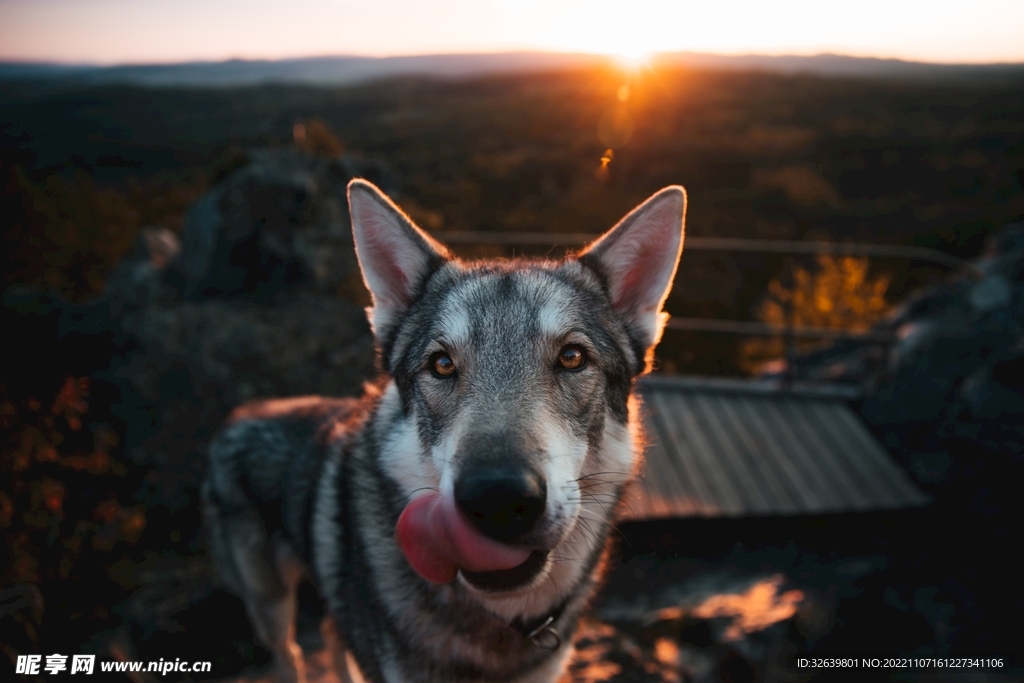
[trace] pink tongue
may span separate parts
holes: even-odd
[[[446,583],[452,581],[460,568],[475,572],[483,572],[510,569],[524,563],[531,551],[496,542],[484,536],[450,504],[445,503],[440,494],[434,493],[417,498],[409,503],[400,516],[395,529],[396,539],[412,568],[425,579],[434,583]]]

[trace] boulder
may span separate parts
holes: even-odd
[[[250,162],[196,202],[187,214],[183,235],[184,249],[178,264],[183,280],[183,295],[192,301],[243,295],[264,297],[306,282],[322,293],[357,297],[362,294],[348,220],[346,186],[352,177],[366,177],[391,191],[395,189],[386,166],[378,162],[357,161],[349,156],[330,159],[310,156],[298,150],[255,150],[249,154]]]
[[[921,432],[933,434],[929,447],[939,447],[951,438],[967,439],[988,451],[1008,454],[1016,458],[1024,456],[1024,383],[1019,368],[1024,367],[1024,226],[1010,225],[989,239],[981,256],[975,261],[977,276],[962,275],[920,294],[896,312],[886,324],[898,336],[883,372],[867,379],[868,389],[863,407],[863,416],[875,425],[896,427],[918,425]]]
[[[120,395],[112,410],[126,423],[125,452],[137,464],[153,467],[148,487],[139,495],[143,502],[164,504],[172,510],[184,508],[193,498],[205,467],[204,445],[233,406],[257,397],[311,394],[353,395],[374,372],[373,343],[363,309],[368,302],[358,269],[347,210],[346,185],[354,177],[368,177],[392,192],[396,190],[385,165],[348,158],[325,159],[289,149],[251,151],[248,162],[199,199],[187,214],[181,239],[168,231],[147,230],[112,275],[103,296],[67,326],[94,333],[112,329],[119,352],[96,378],[116,386]]]

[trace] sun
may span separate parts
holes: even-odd
[[[651,51],[644,50],[626,51],[620,51],[616,50],[609,53],[612,58],[625,70],[633,72],[637,71],[649,65],[653,54]]]
[[[638,61],[644,60],[652,54],[652,51],[648,45],[642,44],[630,45],[624,44],[609,50],[612,54],[626,59]]]
[[[664,50],[666,45],[675,45],[678,40],[665,40],[675,35],[671,28],[663,25],[662,21],[652,21],[652,17],[661,12],[633,12],[620,1],[608,0],[588,0],[585,11],[577,11],[558,13],[543,29],[545,38],[541,42],[557,50],[602,55],[608,56],[626,66],[636,69],[644,66],[653,52]],[[647,0],[648,4],[666,0]]]
[[[655,46],[642,36],[635,36],[625,33],[618,32],[598,37],[591,42],[589,51],[606,55],[610,57],[624,70],[635,72],[651,65],[652,59],[655,55]]]

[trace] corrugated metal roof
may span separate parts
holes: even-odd
[[[688,378],[649,377],[641,385],[649,441],[643,480],[635,486],[623,519],[634,520],[674,517],[795,515],[905,508],[927,504],[928,500],[844,402],[853,394],[845,387],[792,387],[785,391],[770,383]]]

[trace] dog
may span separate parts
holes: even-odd
[[[373,304],[367,309],[382,373],[360,400],[307,397],[253,402],[237,409],[209,446],[209,468],[202,491],[211,554],[226,585],[243,599],[257,638],[270,649],[281,681],[304,681],[303,653],[295,641],[296,587],[307,574],[327,603],[323,630],[342,681],[385,683],[552,683],[567,667],[578,621],[599,580],[615,515],[642,462],[642,438],[634,381],[648,371],[667,316],[662,310],[682,253],[686,196],[682,186],[670,186],[653,195],[585,249],[560,260],[458,260],[427,234],[371,183],[356,179],[347,188],[356,254]]]

